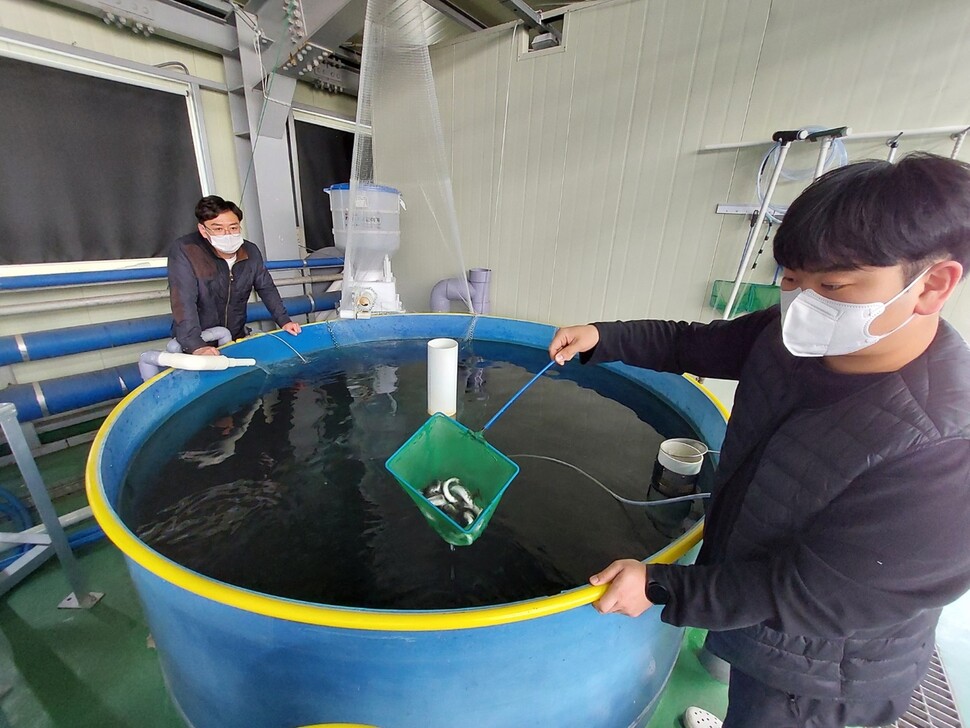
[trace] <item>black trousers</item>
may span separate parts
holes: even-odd
[[[845,701],[818,699],[792,695],[768,686],[732,667],[730,677],[728,709],[723,728],[845,728],[849,726],[882,726],[893,722],[906,711],[911,698],[910,694],[896,699],[882,699],[870,701]]]

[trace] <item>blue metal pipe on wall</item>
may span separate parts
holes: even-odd
[[[0,291],[34,289],[70,285],[80,285],[127,281],[137,281],[167,278],[167,266],[158,267],[118,270],[76,272],[0,277]],[[304,261],[299,259],[291,260],[270,261],[265,264],[269,270],[278,270],[327,267],[342,267],[344,263],[343,258],[321,258]]]
[[[142,380],[136,363],[33,383],[8,386],[0,392],[0,401],[11,402],[16,406],[19,421],[26,422],[119,398],[141,384]],[[159,316],[125,322],[72,328],[95,330],[88,333],[65,337],[64,333],[73,329],[41,333],[53,335],[43,342],[48,356],[56,356],[131,343],[156,340],[170,335],[171,316]],[[339,292],[314,299],[307,295],[283,299],[287,310],[293,316],[317,311],[334,309],[339,301]],[[104,327],[120,324],[132,324],[124,329],[124,335],[136,337],[129,340],[106,339],[99,345],[82,349],[64,350],[82,343],[87,346]],[[249,304],[247,320],[251,322],[272,319],[264,304]],[[65,346],[57,353],[53,353],[60,342]],[[163,319],[164,327],[160,329],[158,319]]]
[[[15,404],[19,422],[26,422],[121,397],[141,384],[142,380],[136,363],[33,383],[9,386],[0,392],[0,400]]]
[[[86,352],[166,338],[171,335],[172,315],[159,315],[123,321],[107,322],[4,337],[0,337],[0,366]],[[325,294],[316,300],[308,296],[291,297],[284,300],[284,304],[290,316],[306,314],[312,311],[334,309],[339,299],[339,294]],[[247,322],[272,319],[263,303],[248,303]]]

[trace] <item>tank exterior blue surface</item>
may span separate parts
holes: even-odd
[[[439,632],[377,632],[348,630],[284,622],[219,604],[172,586],[131,562],[131,573],[143,602],[169,688],[183,713],[195,728],[284,728],[321,723],[351,722],[390,728],[452,728],[463,725],[485,728],[539,727],[618,728],[645,723],[670,672],[679,649],[682,632],[660,622],[657,609],[636,620],[618,616],[601,616],[590,605],[544,618],[493,627]]]
[[[260,615],[202,597],[165,580],[129,559],[129,568],[143,604],[171,695],[194,728],[249,726],[286,728],[328,722],[360,723],[388,728],[473,726],[477,727],[621,728],[646,725],[678,654],[682,631],[661,623],[657,608],[637,619],[600,615],[589,605],[548,616],[482,628],[415,632],[356,630],[304,624]],[[175,372],[152,383],[121,412],[104,441],[99,470],[107,500],[115,506],[130,458],[166,418],[186,403],[240,375],[238,369],[219,372]],[[451,315],[403,315],[309,326],[287,341],[308,358],[323,349],[373,341],[399,339],[464,338],[471,317]],[[682,377],[611,365],[620,374],[638,382],[675,407],[713,448],[719,447],[726,424],[713,403]],[[474,320],[474,338],[545,348],[555,330],[551,326],[493,318]],[[254,356],[263,365],[290,361],[293,353],[271,337],[254,337],[229,348],[230,356]]]

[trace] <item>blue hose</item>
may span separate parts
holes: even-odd
[[[14,521],[18,531],[25,530],[33,525],[33,523],[30,513],[20,500],[8,490],[0,487],[0,500],[6,501],[6,504],[0,502],[0,509],[10,517],[11,521]]]
[[[8,517],[14,525],[14,532],[26,530],[32,526],[33,522],[29,512],[20,500],[8,490],[0,487],[0,512]],[[27,544],[22,544],[15,549],[18,556],[28,550]]]

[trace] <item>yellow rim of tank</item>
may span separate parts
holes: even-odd
[[[199,596],[240,609],[274,618],[313,625],[373,631],[446,631],[496,626],[548,616],[593,603],[604,594],[606,586],[584,586],[556,595],[501,606],[442,611],[386,611],[325,606],[266,595],[230,585],[199,574],[166,558],[135,537],[122,522],[108,503],[104,493],[98,468],[98,461],[108,432],[131,401],[154,381],[169,374],[171,370],[166,370],[147,381],[127,395],[108,416],[94,439],[86,465],[86,493],[95,518],[109,539],[130,559],[158,577]],[[699,521],[684,535],[651,557],[647,563],[675,563],[701,540],[704,521]],[[691,377],[685,377],[705,393],[727,419],[729,413],[712,392]]]
[[[686,379],[702,391],[712,402],[722,415],[726,422],[730,416],[730,412],[713,392],[697,379],[694,376],[685,374],[684,377]]]

